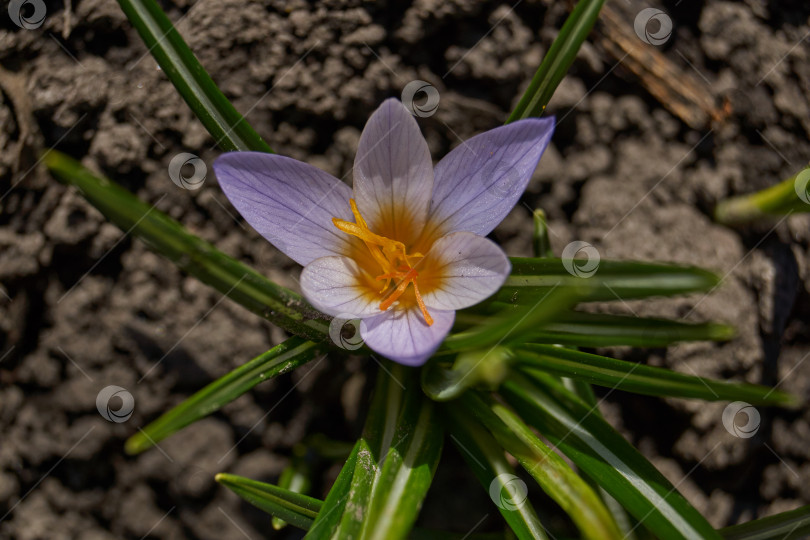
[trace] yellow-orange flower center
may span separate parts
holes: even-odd
[[[379,307],[382,311],[389,309],[406,291],[409,285],[413,285],[413,292],[426,323],[432,325],[433,321],[422,299],[417,282],[419,275],[415,267],[414,259],[421,259],[425,256],[417,252],[408,255],[406,247],[402,242],[382,236],[371,231],[358,209],[354,199],[350,199],[350,204],[355,219],[354,223],[337,218],[332,219],[333,223],[339,230],[362,240],[373,258],[383,270],[382,274],[376,276],[376,280],[385,281],[380,293],[383,297]]]

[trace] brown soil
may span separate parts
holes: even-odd
[[[162,73],[113,0],[74,0],[70,18],[62,2],[49,1],[43,27],[22,31],[0,12],[0,62],[6,72],[0,115],[0,442],[0,537],[25,539],[216,538],[271,537],[268,518],[212,483],[213,472],[226,471],[275,482],[294,444],[313,431],[348,441],[358,436],[365,407],[364,383],[373,377],[374,362],[333,358],[268,383],[140,457],[126,457],[121,448],[126,437],[210,381],[282,340],[284,334],[184,274],[108,223],[73,190],[59,185],[34,161],[32,146],[55,146],[110,176],[217,246],[283,284],[296,288],[297,268],[237,218],[211,173],[199,191],[182,190],[170,181],[166,166],[180,151],[197,154],[209,165],[220,152]],[[611,305],[617,312],[730,322],[740,336],[727,344],[685,344],[666,351],[611,350],[622,357],[702,375],[764,383],[807,396],[810,388],[810,242],[810,217],[801,216],[739,231],[714,224],[709,216],[717,199],[766,186],[796,171],[810,157],[810,5],[802,1],[697,1],[664,3],[676,31],[662,53],[685,73],[698,71],[712,97],[733,96],[737,112],[713,129],[691,129],[666,110],[631,73],[597,45],[586,44],[548,109],[560,121],[553,141],[521,203],[494,234],[512,256],[530,254],[531,208],[547,210],[556,253],[575,238],[593,243],[603,258],[673,261],[708,266],[727,278],[712,296]],[[436,115],[419,120],[435,158],[473,134],[501,124],[550,44],[570,6],[538,0],[511,4],[464,0],[366,3],[359,0],[337,0],[310,5],[304,1],[179,0],[163,4],[211,75],[274,149],[341,176],[349,171],[360,132],[370,110],[416,78],[435,84],[442,98]],[[810,414],[762,408],[762,427],[750,440],[732,437],[720,423],[724,404],[638,397],[615,392],[606,397],[604,412],[717,527],[810,503]],[[422,515],[426,525],[465,532],[487,514],[477,531],[498,529],[497,512],[449,450]],[[126,423],[109,423],[96,412],[96,394],[107,385],[123,386],[135,396],[135,413]],[[324,471],[315,494],[324,494],[335,467]],[[25,93],[10,91],[15,76]]]

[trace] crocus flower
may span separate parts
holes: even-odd
[[[325,313],[346,319],[361,318],[360,333],[366,345],[383,356],[407,365],[421,365],[438,347],[453,325],[456,310],[477,304],[498,290],[510,272],[510,262],[499,246],[485,238],[516,204],[550,139],[554,123],[553,119],[525,119],[488,131],[462,143],[433,167],[427,144],[412,114],[396,99],[388,99],[373,113],[361,135],[353,169],[353,188],[313,166],[283,156],[250,152],[237,152],[221,155],[213,165],[225,194],[247,222],[275,246],[304,267],[300,282],[306,300]]]

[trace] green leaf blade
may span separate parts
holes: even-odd
[[[294,526],[305,530],[309,529],[322,507],[323,501],[273,485],[226,473],[220,473],[215,476],[215,480],[228,488],[254,506]]]
[[[127,440],[125,450],[130,454],[137,454],[153,446],[158,442],[196,421],[212,413],[243,394],[260,383],[291,371],[303,365],[323,353],[324,345],[294,337],[289,339],[211,383],[151,423]]]
[[[350,494],[354,472],[358,462],[358,457],[361,452],[368,452],[368,446],[364,440],[360,438],[355,445],[329,492],[320,511],[309,529],[308,539],[330,539],[338,527],[345,510]]]
[[[785,512],[733,526],[720,529],[720,533],[725,540],[793,540],[807,537],[810,533],[810,506],[804,506],[794,510]]]
[[[653,318],[642,318],[629,316],[606,314],[596,314],[574,311],[563,314],[558,319],[547,324],[532,334],[531,341],[536,343],[555,344],[583,347],[627,346],[640,347],[665,347],[675,343],[689,341],[726,341],[734,337],[734,329],[727,325],[716,323],[691,323]]]
[[[564,24],[515,109],[508,118],[507,123],[533,116],[541,115],[551,98],[554,92],[573,62],[579,49],[591,30],[597,19],[604,0],[580,0]]]
[[[734,197],[720,202],[715,209],[715,218],[718,222],[729,225],[735,225],[777,216],[801,212],[810,212],[810,167],[806,167],[790,177],[775,185],[755,193]]]
[[[691,506],[672,484],[629,443],[587,405],[568,391],[556,380],[548,375],[532,375],[531,379],[516,374],[501,386],[501,393],[509,404],[519,411],[531,424],[539,430],[563,453],[618,501],[655,536],[664,540],[679,540],[683,538],[720,539],[719,535],[699,512]]]
[[[796,406],[797,398],[774,389],[758,385],[715,380],[679,373],[669,370],[549,345],[526,345],[514,353],[516,366],[539,370],[561,376],[571,377],[586,382],[620,390],[648,395],[698,399],[712,401],[744,401],[754,404]]]
[[[238,112],[219,89],[199,62],[166,15],[154,0],[117,0],[129,20],[137,30],[148,49],[177,90],[217,143],[224,151],[247,150],[265,152],[273,151]]]
[[[504,451],[491,434],[477,422],[473,421],[472,415],[462,408],[450,404],[442,409],[446,418],[445,426],[465,460],[485,490],[492,496],[493,483],[497,488],[498,494],[508,493],[508,483],[516,477],[514,469],[505,458]],[[545,529],[530,501],[526,499],[516,504],[514,500],[507,504],[497,504],[498,510],[519,540],[547,540]]]
[[[307,459],[303,456],[298,454],[294,448],[294,455],[290,463],[282,472],[278,481],[278,487],[288,490],[292,492],[306,495],[311,487],[311,481],[310,476],[312,473]],[[271,523],[274,530],[282,530],[287,524],[281,517],[273,516]]]
[[[522,342],[526,336],[532,334],[536,328],[554,319],[562,313],[570,309],[589,294],[590,288],[588,283],[584,280],[573,287],[558,287],[554,286],[543,292],[542,296],[524,305],[510,306],[482,319],[471,328],[451,335],[445,339],[441,349],[455,351],[499,346]]]
[[[577,259],[566,260],[555,258],[511,258],[512,270],[503,286],[490,301],[521,304],[533,302],[536,296],[553,288],[581,286],[582,282],[587,282],[590,290],[587,301],[606,301],[640,299],[656,296],[672,296],[695,292],[707,292],[718,286],[719,278],[714,274],[701,268],[671,264],[622,261],[601,260],[594,274],[589,277],[577,277],[566,269],[566,264]]]
[[[219,251],[210,244],[191,234],[177,222],[155,208],[141,201],[131,193],[108,179],[96,175],[71,158],[56,151],[48,151],[43,157],[43,161],[51,172],[64,183],[77,187],[85,198],[112,222],[125,232],[144,241],[151,250],[167,258],[182,270],[222,293],[241,305],[293,334],[309,339],[321,341],[328,339],[328,323],[325,316],[310,306],[297,294],[269,280],[254,270]]]
[[[618,540],[623,536],[608,510],[594,490],[556,453],[538,438],[524,422],[512,411],[501,404],[492,401],[486,402],[471,392],[467,392],[460,399],[460,405],[473,414],[483,423],[502,447],[516,458],[523,467],[537,482],[540,486],[572,519],[584,538],[591,540]]]
[[[438,462],[442,447],[442,439],[436,416],[435,406],[425,396],[420,396],[422,404],[407,446],[402,451],[388,455],[380,473],[369,513],[369,524],[364,531],[364,538],[383,540],[398,536],[404,538],[413,526],[425,495],[430,487]]]
[[[533,213],[533,230],[532,241],[533,253],[535,258],[548,258],[553,257],[553,253],[550,241],[546,213],[541,209],[536,209]]]
[[[416,370],[386,361],[381,368],[363,435],[353,460],[347,461],[339,477],[344,479],[328,495],[323,512],[325,517],[317,519],[307,538],[317,539],[353,537],[360,540],[397,539],[406,538],[411,531],[441,455],[443,433],[432,402],[420,392]]]

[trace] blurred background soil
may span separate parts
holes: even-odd
[[[219,470],[275,482],[295,443],[312,431],[351,441],[360,434],[374,362],[335,356],[260,386],[217,413],[141,455],[129,458],[121,448],[126,437],[207,383],[283,340],[283,333],[189,277],[110,224],[75,191],[58,184],[37,162],[32,148],[55,146],[124,185],[221,249],[293,288],[299,269],[243,223],[220,190],[209,164],[221,152],[175,91],[113,0],[48,1],[45,24],[35,30],[21,30],[0,12],[0,62],[4,84],[0,100],[0,476],[0,537],[23,539],[195,538],[226,539],[275,537],[266,518],[211,481]],[[600,22],[549,107],[560,123],[523,200],[492,236],[512,255],[530,255],[531,210],[539,206],[549,213],[552,245],[558,254],[573,239],[593,243],[603,258],[669,261],[702,265],[726,277],[713,295],[603,306],[612,312],[728,322],[738,328],[739,337],[725,344],[687,344],[664,350],[612,350],[621,357],[694,374],[775,385],[807,398],[810,393],[810,219],[802,215],[736,231],[713,223],[710,212],[718,199],[764,187],[797,171],[810,158],[810,5],[803,1],[679,1],[656,4],[673,19],[673,36],[661,47],[632,42],[639,51],[658,50],[676,71],[663,84],[689,79],[724,113],[721,121],[689,124],[665,106],[627,58],[611,49],[610,27]],[[418,120],[436,159],[469,136],[503,123],[572,7],[566,2],[527,0],[517,3],[429,0],[411,2],[180,0],[162,4],[212,77],[274,149],[340,176],[349,173],[360,132],[371,110],[416,78],[433,84],[442,97],[436,114]],[[761,425],[754,438],[734,438],[720,423],[724,403],[663,400],[611,392],[602,406],[607,416],[718,527],[810,503],[810,412],[761,409]],[[460,532],[499,530],[498,514],[450,445],[422,514],[422,524]],[[194,191],[177,188],[166,174],[169,161],[181,151],[199,155],[210,167],[204,186]],[[135,396],[135,413],[126,423],[109,423],[96,412],[96,394],[109,384],[124,387]],[[614,26],[633,36],[633,16],[649,4],[616,3]],[[314,495],[323,496],[337,468],[319,470]]]

